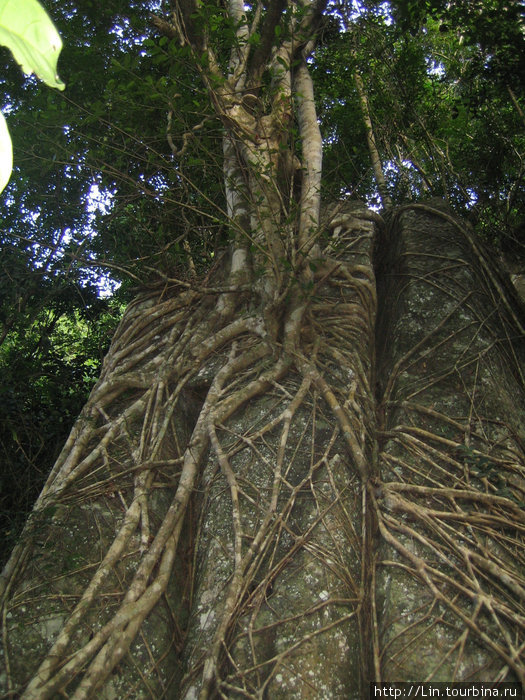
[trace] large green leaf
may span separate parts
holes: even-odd
[[[57,63],[62,44],[61,38],[48,15],[36,0],[0,0],[0,43],[8,47],[12,52],[14,57],[26,74],[34,73],[48,85],[62,90],[65,86],[57,76]]]
[[[11,174],[13,161],[12,150],[12,144],[5,119],[2,113],[0,111],[0,192],[3,190],[9,180]]]
[[[45,11],[36,0],[0,0],[0,42],[11,50],[15,59],[20,65],[24,73],[29,74],[34,73],[48,85],[62,90],[65,86],[57,76],[57,64],[62,44],[60,37],[51,20]],[[4,117],[0,112],[0,192],[4,189],[10,177],[12,169],[12,144]]]

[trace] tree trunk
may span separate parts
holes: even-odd
[[[454,218],[444,204],[431,200],[430,205],[414,205],[397,213],[391,226],[400,233],[389,238],[382,251],[380,296],[383,302],[377,334],[381,366],[379,372],[382,424],[379,428],[381,481],[372,495],[380,533],[375,576],[376,649],[380,649],[378,668],[385,679],[436,680],[523,680],[523,535],[524,441],[524,313],[508,281],[501,276],[464,223]]]
[[[474,242],[468,230],[438,202],[397,210],[384,231],[361,204],[334,207],[323,219],[320,254],[310,283],[282,303],[274,337],[267,332],[264,311],[236,292],[235,315],[226,317],[224,267],[219,264],[199,290],[165,287],[140,298],[129,307],[115,337],[100,378],[55,467],[3,575],[3,635],[1,689],[15,697],[38,698],[210,697],[361,698],[369,680],[523,680],[523,511],[524,467],[523,316],[505,281]],[[286,328],[301,299],[304,309],[293,348],[285,348]]]

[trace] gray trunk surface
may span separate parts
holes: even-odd
[[[362,698],[370,680],[523,680],[524,609],[525,593],[523,550],[524,454],[523,311],[506,280],[472,238],[470,231],[438,201],[397,210],[383,230],[361,204],[347,205],[326,215],[322,257],[315,269],[313,287],[303,290],[308,306],[295,355],[264,333],[263,314],[248,298],[227,323],[216,310],[222,269],[213,271],[200,290],[161,289],[130,304],[107,357],[102,376],[57,463],[1,579],[3,607],[0,689],[12,697],[131,698]]]

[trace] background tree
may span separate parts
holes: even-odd
[[[466,19],[455,5],[432,4],[422,16],[410,4],[325,7],[308,3],[231,4],[187,4],[150,17],[148,3],[57,6],[56,23],[71,41],[67,95],[51,99],[39,120],[16,109],[13,135],[27,145],[35,127],[51,156],[49,175],[38,183],[56,207],[42,207],[42,194],[27,190],[22,173],[8,192],[9,240],[25,242],[15,223],[41,214],[52,266],[66,266],[82,289],[90,270],[107,269],[138,287],[113,338],[100,375],[39,497],[2,575],[4,689],[9,694],[43,699],[63,692],[72,697],[361,697],[368,680],[521,680],[523,675],[523,439],[523,309],[472,229],[443,204],[443,197],[459,209],[479,202],[479,230],[514,232],[523,210],[521,88],[498,69],[488,73],[490,105],[501,108],[499,159],[506,162],[505,177],[476,170],[475,150],[489,146],[485,112],[464,112],[459,104],[461,59],[486,50],[484,69],[499,45],[462,28]],[[13,244],[25,276],[33,266],[26,246]],[[383,217],[349,198],[384,202]],[[77,218],[67,237],[61,236],[68,206]],[[475,6],[473,21],[487,26],[485,7]],[[517,51],[524,38],[507,28]],[[318,120],[311,75],[318,79]],[[441,196],[423,205],[414,202],[431,194]]]

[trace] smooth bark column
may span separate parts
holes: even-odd
[[[381,368],[379,373],[380,415],[383,421],[380,477],[371,492],[376,505],[381,543],[376,568],[375,629],[376,677],[388,680],[519,680],[523,678],[524,602],[522,537],[525,464],[523,433],[525,398],[523,380],[523,315],[511,289],[467,229],[442,202],[431,201],[428,205],[416,205],[403,208],[393,220],[380,267],[381,318],[378,328]]]

